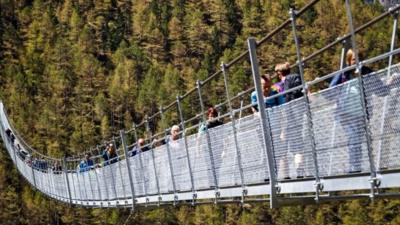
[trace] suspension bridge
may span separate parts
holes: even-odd
[[[400,66],[393,63],[393,57],[400,53],[400,49],[395,48],[399,5],[395,5],[377,17],[358,27],[354,27],[349,0],[345,2],[350,32],[308,56],[303,58],[298,38],[296,20],[320,1],[313,0],[298,11],[291,9],[287,20],[259,41],[252,38],[247,39],[248,49],[229,63],[221,65],[221,70],[211,75],[205,80],[197,82],[195,87],[174,101],[129,130],[123,130],[106,144],[112,143],[117,152],[117,160],[108,162],[102,160],[101,150],[105,148],[103,143],[93,148],[91,159],[94,164],[82,171],[79,166],[85,156],[80,154],[73,157],[53,158],[42,154],[27,144],[10,121],[4,104],[0,102],[0,131],[3,142],[17,169],[30,185],[47,196],[69,204],[90,207],[122,207],[157,206],[174,204],[218,204],[236,202],[269,201],[272,208],[287,205],[305,204],[336,200],[366,198],[400,198],[400,118]],[[260,81],[260,74],[256,49],[285,28],[291,28],[298,61],[291,67],[298,69],[303,84],[268,98],[271,99],[299,90],[306,94],[301,97],[281,105],[265,109]],[[344,66],[345,51],[349,48],[357,50],[356,35],[386,18],[392,18],[393,25],[390,49],[385,53],[361,61],[356,53],[356,64]],[[226,119],[224,124],[197,133],[200,124],[206,123],[204,98],[206,88],[212,81],[220,78],[224,80],[226,101],[214,107],[221,109],[217,119]],[[336,45],[342,45],[340,68],[315,80],[304,81],[304,67],[308,61],[315,58]],[[229,89],[229,75],[233,66],[246,60],[250,62],[249,66],[253,76],[255,87],[232,96]],[[310,87],[321,84],[339,74],[359,69],[363,66],[377,63],[382,66],[380,70],[349,80],[339,85],[310,93]],[[163,122],[166,116],[176,109],[179,118],[180,139],[171,140],[169,127],[157,134],[153,134],[150,125],[156,121]],[[243,104],[254,89],[258,97],[259,113],[245,114],[254,104]],[[201,110],[193,117],[187,119],[182,105],[185,101],[198,105]],[[133,153],[131,149],[137,145],[138,133],[147,135],[147,144],[139,148],[150,150]],[[151,145],[154,139],[159,140],[160,145]]]

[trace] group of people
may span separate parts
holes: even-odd
[[[113,143],[109,143],[106,147],[101,156],[102,156],[103,160],[104,160],[103,165],[105,166],[113,164],[119,161],[118,156],[115,148]],[[81,172],[85,172],[94,169],[95,165],[95,164],[92,158],[91,160],[91,154],[86,152],[84,160],[81,161],[78,166],[78,171]]]
[[[278,81],[273,84],[273,80],[269,74],[265,74],[260,77],[263,99],[266,108],[278,106],[304,96],[304,92],[302,88],[289,92],[286,91],[302,85],[302,79],[300,75],[296,73],[291,73],[290,64],[287,62],[274,66]],[[351,112],[345,108],[352,106],[345,102],[347,98],[351,98],[350,91],[358,95],[360,94],[352,87],[339,97],[335,97],[336,101],[336,105],[335,120],[338,121],[346,135],[349,158],[348,173],[361,172],[362,143],[359,139],[357,124],[347,122],[350,121],[363,121],[359,118],[366,116],[361,112]],[[282,133],[280,136],[281,142],[286,146],[287,152],[276,161],[277,166],[277,170],[284,170],[289,165],[287,154],[290,153],[294,155],[297,177],[302,177],[307,175],[304,168],[305,164],[303,161],[304,145],[293,144],[294,138],[292,137],[297,135],[294,131],[299,122],[293,119],[290,123],[285,124],[285,127],[281,127]],[[359,76],[362,76],[373,72],[370,68],[363,66],[360,68],[337,74],[330,83],[330,87],[336,86]],[[218,117],[218,113],[217,109],[213,107],[209,107],[207,111],[207,121],[203,123],[199,126],[199,133],[205,132],[208,129],[222,125],[224,123]],[[114,144],[110,143],[102,154],[104,161],[104,166],[118,162],[118,157]],[[393,81],[391,80],[386,84],[380,80],[378,76],[371,76],[374,81],[375,85],[379,86],[379,92],[371,93],[367,95],[387,96],[390,92]],[[133,157],[150,149],[143,138],[139,138],[135,145],[129,153],[129,157]],[[95,166],[90,154],[86,154],[85,159],[81,161],[78,167],[79,172],[89,171]],[[170,141],[175,141],[179,139],[180,134],[180,130],[179,126],[175,125],[171,127],[169,140],[156,141],[158,145],[165,144]],[[259,110],[256,91],[253,91],[250,97],[253,113],[258,114]],[[346,64],[349,66],[356,64],[355,53],[350,48],[346,55]],[[11,142],[14,143],[15,137],[11,130],[7,128],[6,133]],[[35,160],[35,167],[42,168],[44,165],[37,165],[41,160]],[[285,117],[296,117],[288,112]],[[284,172],[284,177],[289,178],[288,174]],[[373,116],[370,111],[368,117]],[[155,143],[152,147],[156,146]],[[287,92],[284,94],[280,93]]]
[[[360,88],[355,83],[344,89],[336,89],[340,92],[336,95],[326,96],[328,98],[332,98],[336,103],[335,119],[341,126],[347,138],[348,164],[348,173],[357,173],[362,171],[362,140],[360,140],[360,127],[366,113],[367,119],[368,121],[372,116],[372,105],[365,113],[361,110],[352,110],[354,107],[354,99],[360,99]],[[264,99],[265,107],[268,108],[280,105],[286,103],[303,96],[304,94],[301,89],[282,95],[278,94],[303,84],[300,75],[295,73],[290,73],[290,67],[288,62],[276,65],[275,70],[279,79],[278,83],[272,84],[271,77],[267,74],[261,76],[261,86]],[[297,177],[303,177],[306,173],[304,168],[305,164],[303,154],[304,153],[303,144],[290,143],[296,138],[295,128],[299,125],[299,119],[292,119],[291,122],[286,124],[286,127],[281,127],[282,132],[280,136],[285,145],[287,150],[277,163],[278,170],[283,171],[282,178],[290,178],[287,170],[288,166],[288,152],[294,155],[293,159],[296,169]],[[373,91],[365,92],[365,99],[370,99],[371,95],[375,95],[381,97],[387,96],[394,85],[396,79],[393,75],[385,84],[377,75],[371,75],[368,82],[374,85]],[[371,74],[373,70],[363,64],[360,68],[337,74],[331,81],[329,87],[333,87],[360,76]],[[346,56],[346,62],[347,66],[352,66],[356,64],[356,58],[353,49],[348,49]],[[251,95],[252,111],[258,114],[257,95],[256,90]],[[296,117],[290,109],[286,114],[287,119]],[[273,98],[274,94],[278,96]]]
[[[14,144],[15,140],[15,137],[11,130],[8,128],[7,128],[5,132],[11,143],[12,144]]]
[[[290,179],[289,167],[289,154],[294,154],[296,175],[299,178],[306,176],[305,163],[303,159],[304,146],[302,141],[298,145],[299,140],[296,136],[296,129],[301,126],[301,120],[295,119],[299,116],[290,110],[288,110],[285,115],[287,122],[283,125],[279,124],[281,132],[278,143],[273,143],[276,145],[284,146],[285,152],[276,153],[275,158],[277,162],[278,169],[278,178]],[[282,93],[296,87],[302,85],[301,75],[295,73],[291,73],[290,66],[291,65],[287,62],[275,65],[275,70],[278,80],[279,81],[273,84],[270,74],[265,74],[261,76],[261,90],[264,98],[265,108],[275,107],[299,98],[304,95],[302,89],[298,89],[284,94],[280,94]],[[257,92],[253,91],[250,98],[252,106],[253,113],[258,114],[259,112]],[[291,121],[287,121],[289,117]]]
[[[280,105],[284,103],[300,97],[303,95],[302,91],[298,90],[285,95],[281,95],[276,98],[268,98],[286,90],[288,90],[301,84],[301,77],[297,74],[290,73],[290,63],[284,63],[276,66],[276,71],[280,79],[280,82],[273,85],[270,76],[266,75],[261,76],[262,89],[265,100],[266,107],[272,107]],[[175,152],[182,148],[177,141],[180,137],[181,128],[177,125],[173,125],[170,130],[170,135],[167,139],[160,141],[155,141],[159,144],[164,144],[168,143],[172,155],[174,155],[174,163],[178,163],[180,169],[185,168],[186,161],[186,157],[180,154],[184,154],[184,151],[180,151],[181,153]],[[199,125],[199,134],[203,134],[209,129],[223,125],[223,121],[219,117],[218,111],[215,107],[211,106],[207,109],[206,116],[206,120]],[[144,138],[139,138],[132,150],[130,156],[134,156],[141,152],[149,151],[149,147],[145,146]],[[256,91],[251,94],[251,102],[253,106],[253,112],[258,112]],[[200,160],[197,156],[195,160]],[[165,168],[169,167],[166,164]],[[301,151],[302,149],[297,150]]]

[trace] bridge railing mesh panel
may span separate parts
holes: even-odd
[[[145,185],[147,192],[148,196],[149,194],[153,194],[153,195],[158,193],[156,176],[155,175],[152,153],[151,151],[147,151],[139,155],[142,157],[144,178],[145,180]]]
[[[314,170],[312,152],[310,135],[305,102],[303,97],[287,103],[267,110],[270,122],[275,160],[277,168],[277,178],[280,179],[292,178],[308,176],[314,176]]]
[[[195,189],[203,189],[215,186],[214,179],[210,157],[209,147],[207,141],[207,137],[206,133],[198,133],[200,134],[195,134],[187,137],[188,148],[189,152],[194,182]]]
[[[110,185],[106,185],[109,183],[111,183],[109,179],[108,179],[106,175],[106,171],[107,169],[103,167],[104,168],[98,168],[97,171],[100,182],[99,187],[100,185],[101,194],[103,199],[107,200],[111,199],[111,194],[112,190],[110,189]],[[77,191],[77,192],[79,196],[81,196],[81,192],[78,188]]]
[[[159,182],[160,193],[169,193],[173,192],[173,185],[171,177],[169,162],[166,145],[164,145],[153,149],[154,153],[156,168],[156,172]]]
[[[185,149],[184,139],[182,138],[176,141],[169,141],[168,143],[170,151],[171,157],[171,164],[173,168],[173,175],[175,180],[176,190],[177,191],[190,191],[191,189],[191,176],[189,171],[188,160]]]
[[[400,143],[400,102],[399,98],[400,90],[400,74],[397,67],[391,68],[391,73],[388,77],[387,70],[383,70],[376,73],[372,73],[363,77],[364,88],[366,95],[366,102],[368,113],[370,131],[372,142],[373,156],[375,167],[378,171],[390,169],[400,169],[400,153],[399,149]]]
[[[115,183],[113,175],[111,166],[104,166],[106,167],[99,168],[97,169],[98,175],[99,180],[100,178],[100,187],[102,198],[108,200],[115,199],[116,195],[116,192],[114,184]],[[78,188],[78,194],[83,195],[81,194],[86,194],[82,190]]]
[[[241,183],[236,150],[234,139],[233,130],[231,122],[214,128],[209,130],[210,137],[211,141],[212,151],[214,159],[217,178],[220,187],[238,185],[242,184]]]
[[[60,173],[54,174],[54,172],[53,171],[52,180],[52,181],[54,188],[55,195],[67,199],[69,198],[68,190],[66,184],[65,175],[64,173]]]
[[[78,189],[79,185],[77,182],[76,176],[75,172],[71,172],[67,174],[69,180],[72,184],[71,193],[71,198],[74,200],[78,200],[82,199],[81,192],[80,194],[80,189]]]
[[[269,179],[268,164],[265,148],[264,139],[261,127],[260,117],[258,116],[251,115],[237,121],[236,125],[238,132],[237,136],[238,138],[238,143],[241,155],[243,172],[244,176],[244,184],[251,184],[262,183]]]
[[[91,185],[91,190],[93,194],[92,194],[94,199],[99,200],[103,199],[102,198],[99,182],[100,182],[99,180],[97,171],[94,169],[91,170],[86,172],[88,177],[89,177]]]
[[[79,172],[78,174],[79,178],[82,183],[84,187],[85,195],[85,201],[86,199],[90,200],[94,199],[93,196],[93,192],[91,186],[90,179],[89,181],[88,173],[86,172]]]
[[[142,155],[142,153],[129,158],[127,159],[130,160],[130,167],[132,174],[133,185],[134,185],[135,196],[145,196],[146,184],[147,170],[142,170],[141,166],[143,162],[141,162],[143,153]]]
[[[115,181],[116,185],[117,197],[121,199],[130,198],[132,195],[130,187],[130,183],[128,174],[127,169],[126,160],[124,159],[120,159],[120,161],[118,161],[114,167],[115,171]]]
[[[324,176],[344,174],[351,172],[370,171],[367,145],[366,140],[364,113],[362,106],[359,80],[355,79],[333,88],[325,90],[315,94],[313,94],[311,104],[318,161],[320,176]]]

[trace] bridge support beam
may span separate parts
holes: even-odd
[[[207,147],[209,154],[211,165],[212,172],[215,189],[215,203],[217,203],[218,199],[219,192],[218,191],[218,186],[219,188],[217,177],[215,166],[214,156],[213,156],[211,144],[211,140],[208,128],[206,127],[205,133],[206,137]],[[205,109],[203,100],[202,96],[201,85],[202,85],[200,80],[199,79],[196,83],[196,86],[198,94],[201,109],[202,117],[203,124],[205,124],[206,126],[207,119],[205,115]]]
[[[97,185],[99,198],[101,202],[103,201],[101,190],[100,182],[98,176],[98,174],[96,170],[98,169],[96,169],[97,165],[96,167],[96,162],[94,161],[93,169],[94,171],[96,181]],[[102,207],[102,203],[99,203],[101,204],[100,207]]]
[[[69,203],[72,204],[72,199],[70,186],[68,177],[68,173],[66,160],[65,156],[63,160],[63,164],[62,166],[65,177],[67,188],[67,192],[69,199]]]
[[[194,206],[197,197],[196,195],[196,191],[194,181],[191,163],[190,160],[190,156],[188,148],[186,133],[185,125],[185,121],[183,116],[183,112],[181,104],[181,98],[182,97],[178,96],[176,98],[177,105],[180,121],[181,126],[182,130],[182,134],[184,142],[184,146],[186,155],[187,161],[190,177],[191,186],[193,199],[192,198],[192,203]]]
[[[119,147],[117,145],[116,138],[113,136],[112,140],[116,150],[118,162],[118,167],[119,168],[115,169],[119,171],[119,176],[121,177],[121,181],[122,191],[124,194],[124,198],[127,198],[126,194],[125,185],[122,172],[121,165],[120,160],[121,162],[121,158],[118,154],[118,149]],[[114,182],[115,182],[115,186],[117,189],[116,184],[117,186],[117,180],[115,177]],[[118,199],[118,196],[119,191],[116,191],[116,198]],[[116,202],[117,206],[119,204],[119,200],[118,200]],[[122,146],[122,142],[121,140],[121,144]],[[118,174],[114,175],[117,176],[117,175]],[[125,157],[125,152],[124,155]],[[117,171],[116,172],[117,174]]]
[[[148,199],[148,193],[146,185],[146,179],[144,171],[143,163],[142,158],[142,151],[141,147],[138,143],[137,127],[135,123],[133,126],[134,138],[135,142],[136,140],[136,145],[138,152],[136,154],[138,155],[139,159],[140,168],[142,172],[141,171],[141,175],[143,179],[143,187],[145,195],[145,198]],[[146,202],[147,204],[147,201]]]
[[[372,149],[372,142],[370,130],[368,124],[369,120],[368,111],[366,106],[366,102],[364,84],[363,80],[362,75],[358,76],[360,93],[361,103],[362,108],[364,116],[363,125],[364,125],[364,129],[366,136],[368,156],[370,169],[370,178],[371,186],[370,197],[373,201],[375,194],[375,190],[378,185],[375,166],[373,158]],[[356,40],[355,33],[351,8],[349,0],[345,0],[346,12],[350,29],[351,37],[351,42],[356,61],[357,69],[361,72],[361,68],[362,66],[359,60],[358,51]]]
[[[257,44],[255,38],[249,38],[247,42],[248,43],[249,53],[251,63],[253,79],[255,85],[255,89],[257,94],[257,101],[259,109],[262,131],[264,136],[263,140],[266,147],[265,151],[267,156],[269,173],[270,181],[270,207],[274,208],[278,207],[277,195],[276,194],[277,189],[276,184],[276,179],[275,162],[272,144],[271,129],[268,120],[265,105],[263,100],[264,98],[262,91],[261,85],[259,68],[256,50],[256,46]]]
[[[111,164],[112,159],[109,159],[108,161],[108,165],[104,168],[108,168],[109,170],[109,174],[111,178],[112,184],[112,186],[111,184],[114,194],[114,199],[117,199],[117,202],[116,202],[118,205],[118,196],[116,184],[116,179],[114,175],[114,172],[112,168],[112,162]],[[117,146],[115,141],[115,137],[113,136],[111,141],[112,141],[114,149],[115,149],[115,153],[117,154]],[[117,160],[119,161],[119,157],[117,155]],[[116,162],[116,163],[120,164],[118,163],[120,162]]]
[[[178,198],[177,193],[175,179],[174,174],[174,170],[172,165],[172,161],[170,149],[170,142],[168,133],[168,129],[166,129],[165,132],[165,138],[166,146],[167,150],[168,160],[170,171],[172,183],[174,196],[174,207],[177,203]],[[162,122],[164,121],[164,116],[163,107],[160,107],[160,114]]]
[[[104,166],[105,164],[104,162],[103,165],[101,169],[103,171],[101,171],[104,187],[104,189],[106,194],[105,198],[106,197],[108,204],[109,206],[110,202],[110,197],[109,190],[106,183],[105,170]],[[96,147],[99,153],[102,154],[102,151],[101,151],[99,146]]]
[[[35,175],[35,169],[33,167],[33,158],[31,155],[31,165],[30,166],[32,174],[32,178],[34,187],[37,188],[36,180]]]
[[[86,176],[87,174],[89,185],[90,193],[92,197],[93,202],[95,200],[94,193],[92,185],[92,180],[90,175],[92,168],[93,167],[89,167],[89,170],[87,171],[85,171]]]
[[[156,184],[158,195],[158,204],[160,204],[161,200],[162,200],[160,190],[159,181],[156,168],[155,158],[154,153],[153,145],[151,142],[150,149],[153,163],[153,167]],[[152,141],[152,133],[150,129],[148,118],[147,114],[146,117],[145,123],[146,129],[146,131],[148,134],[150,141]]]
[[[237,135],[236,124],[235,113],[232,106],[230,93],[229,90],[228,77],[226,69],[227,69],[225,64],[223,62],[221,65],[222,74],[223,72],[225,90],[226,94],[227,100],[230,116],[232,128],[235,147],[236,152],[236,156],[238,163],[238,168],[239,170],[242,189],[242,201],[240,202],[244,203],[244,199],[247,194],[246,186],[245,185],[243,168],[242,166],[241,153],[239,148]]]
[[[391,53],[394,49],[396,44],[396,37],[398,22],[398,11],[394,11],[393,14],[394,20],[393,24],[391,42],[390,49]],[[383,112],[381,122],[380,133],[378,134],[383,135],[384,135],[385,129],[385,120],[388,109],[388,100],[387,96],[384,97]],[[379,140],[378,145],[378,150],[376,162],[377,167],[377,171],[380,171],[381,165],[381,160],[382,144],[382,140]],[[393,58],[393,55],[390,55],[389,58],[388,63],[388,67],[386,76],[386,80],[388,80],[391,76],[391,70]]]
[[[317,156],[315,140],[315,136],[313,126],[312,115],[311,113],[310,102],[308,94],[308,88],[304,77],[304,73],[303,62],[301,56],[300,45],[298,39],[296,25],[296,12],[292,7],[290,10],[290,16],[292,27],[293,38],[295,43],[298,66],[301,79],[305,103],[307,119],[308,130],[310,137],[312,156],[314,166],[315,186],[315,199],[318,203],[319,199],[319,196],[323,186],[320,180],[318,163]]]
[[[130,186],[131,191],[132,195],[132,210],[136,209],[135,208],[136,199],[135,196],[135,192],[133,183],[133,179],[132,177],[130,164],[128,152],[125,139],[125,132],[124,130],[120,130],[121,143],[123,148],[125,158],[126,162],[127,169]],[[122,177],[121,178],[122,180]]]

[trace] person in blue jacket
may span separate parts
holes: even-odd
[[[268,108],[276,106],[283,104],[285,100],[283,95],[273,98],[269,98],[279,93],[275,90],[271,88],[272,84],[269,74],[265,74],[261,76],[261,83],[262,91],[264,98],[265,107]],[[251,94],[252,111],[255,113],[259,111],[258,106],[257,98],[257,94],[254,90]]]
[[[80,164],[79,165],[79,170],[80,172],[84,172],[88,171],[92,169],[94,164],[93,160],[89,157],[91,157],[89,153],[88,152],[85,156],[85,160],[82,160]]]
[[[335,115],[337,121],[339,121],[346,135],[349,158],[349,164],[348,173],[357,173],[362,171],[362,159],[363,155],[362,150],[362,145],[364,141],[364,136],[360,133],[360,129],[362,129],[365,118],[364,117],[365,113],[355,106],[360,102],[360,96],[361,96],[359,84],[358,82],[350,82],[341,88],[337,88],[338,91]],[[365,99],[365,104],[368,108],[366,113],[367,119],[371,118],[373,110],[372,105],[368,105],[368,100],[374,94],[381,97],[387,96],[390,92],[392,82],[389,79],[389,85],[387,85],[376,75],[371,73],[375,72],[369,67],[362,65],[360,68],[351,70],[343,73],[337,74],[332,80],[329,87],[333,87],[351,80],[359,76],[363,77],[363,88],[370,90],[364,92]],[[356,65],[356,60],[354,50],[349,49],[346,54],[346,64],[349,66]],[[366,88],[370,86],[374,88]]]

